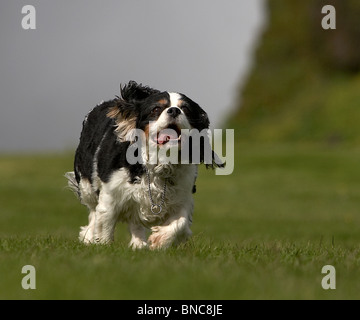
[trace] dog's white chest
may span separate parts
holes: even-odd
[[[108,192],[112,194],[113,201],[117,201],[117,205],[120,211],[119,220],[140,220],[147,226],[157,224],[177,212],[181,206],[192,198],[191,193],[196,176],[196,166],[190,165],[186,165],[170,171],[162,170],[158,169],[143,175],[136,183],[130,183],[128,174],[125,169],[121,169],[114,173],[108,183],[104,187]]]

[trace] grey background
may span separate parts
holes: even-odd
[[[86,113],[102,100],[113,99],[119,92],[119,84],[133,80],[163,90],[182,92],[200,104],[208,113],[214,127],[220,126],[235,103],[240,85],[248,72],[254,47],[266,19],[263,0],[228,0],[220,1],[198,0],[115,0],[93,1],[86,0],[60,1],[25,1],[3,0],[0,5],[0,152],[39,151],[59,151],[75,148],[79,138],[82,121]],[[23,16],[20,9],[28,3],[36,7],[37,30],[22,30],[21,23]]]

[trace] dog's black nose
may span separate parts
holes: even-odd
[[[174,118],[176,118],[181,112],[181,110],[179,108],[175,107],[170,107],[167,111],[168,114]]]

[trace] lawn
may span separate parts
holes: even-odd
[[[72,169],[72,154],[0,156],[0,299],[360,299],[360,169],[360,151],[353,147],[334,147],[318,145],[238,143],[236,147],[235,171],[230,176],[217,176],[211,171],[202,169],[197,183],[193,229],[194,234],[189,242],[179,247],[157,252],[145,250],[133,252],[127,248],[129,237],[125,225],[119,225],[114,244],[106,246],[101,245],[85,246],[77,241],[79,227],[87,223],[87,211],[67,188],[64,173]],[[333,265],[336,269],[336,290],[323,290],[321,268],[326,265]],[[36,269],[36,290],[24,290],[20,283],[25,275],[20,272],[24,265],[33,265]]]

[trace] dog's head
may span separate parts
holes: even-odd
[[[117,126],[116,131],[120,141],[129,141],[133,140],[131,133],[134,129],[141,129],[145,134],[147,144],[151,147],[159,149],[176,146],[180,153],[182,142],[182,133],[186,130],[197,129],[198,132],[209,128],[210,123],[207,113],[196,103],[184,95],[179,93],[163,92],[138,84],[134,81],[130,81],[127,85],[121,87],[121,95],[118,99],[117,105],[109,110],[108,116],[115,119]]]

